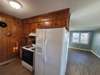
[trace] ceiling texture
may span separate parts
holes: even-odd
[[[72,30],[94,30],[99,28],[100,30],[100,0],[16,0],[19,1],[23,6],[24,7],[18,10],[11,8],[11,7],[8,2],[10,0],[0,0],[0,11],[5,13],[16,17],[22,19],[31,17],[42,14],[58,10],[68,8],[70,8],[71,15],[70,28]]]

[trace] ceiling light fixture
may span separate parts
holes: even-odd
[[[21,2],[20,4],[18,1],[14,0],[10,0],[9,3],[12,8],[18,9],[22,8]]]
[[[47,24],[45,25],[49,25],[51,23],[47,21],[43,23]]]

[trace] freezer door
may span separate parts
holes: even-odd
[[[45,45],[44,47],[45,43],[45,30],[43,29],[38,29],[37,32],[36,44],[37,48],[36,46],[35,57],[35,75],[45,75],[44,72],[44,65],[45,67],[44,63],[45,65],[44,60],[44,55]]]
[[[35,75],[44,75],[44,65],[43,61],[42,56],[41,54],[35,53]]]

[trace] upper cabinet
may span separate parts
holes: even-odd
[[[52,12],[45,14],[36,16],[31,18],[23,19],[22,21],[24,26],[25,32],[25,34],[27,34],[31,32],[35,32],[36,28],[56,28],[67,27],[65,28],[69,29],[70,13],[70,12],[69,8],[61,10],[53,12]]]

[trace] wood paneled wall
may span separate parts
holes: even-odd
[[[0,21],[3,21],[7,23],[7,27],[5,28],[0,28],[0,62],[2,62],[8,60],[12,58],[20,52],[21,51],[19,51],[22,44],[22,42],[25,46],[25,43],[23,42],[27,41],[24,39],[29,36],[27,35],[31,32],[35,32],[37,28],[52,28],[67,27],[65,28],[69,29],[69,20],[70,16],[69,9],[65,9],[63,10],[57,11],[41,15],[30,18],[25,19],[21,20],[11,16],[1,13],[0,14]]]
[[[5,28],[0,28],[0,62],[2,62],[10,59],[14,57],[19,51],[18,52],[20,45],[21,47],[21,43],[23,36],[23,29],[22,25],[21,20],[18,19],[8,15],[1,13],[0,14],[0,21],[5,21],[3,22],[7,23],[7,27]]]
[[[53,12],[41,15],[30,18],[29,18],[22,20],[24,27],[24,31],[26,37],[30,32],[35,32],[36,28],[53,28],[66,27],[68,29],[69,29],[69,25],[70,15],[69,8],[65,9],[58,11]]]

